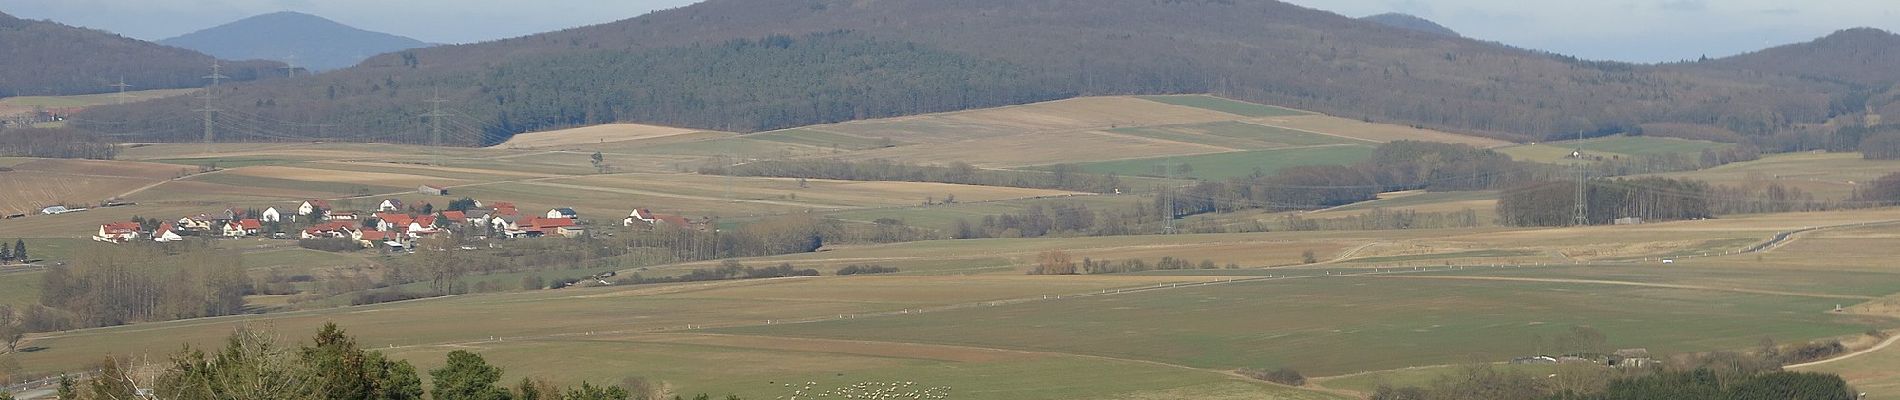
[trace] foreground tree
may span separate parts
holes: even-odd
[[[511,395],[507,390],[496,386],[502,374],[501,368],[488,365],[480,355],[466,351],[458,350],[449,353],[447,362],[443,367],[429,371],[433,381],[433,388],[430,392],[434,400],[511,400]]]
[[[299,352],[300,361],[315,371],[324,371],[315,378],[315,391],[324,398],[331,399],[419,400],[423,398],[423,388],[414,368],[406,361],[389,361],[379,352],[365,351],[359,347],[356,341],[333,323],[326,323],[316,336],[313,345],[304,347]]]

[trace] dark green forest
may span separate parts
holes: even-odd
[[[439,93],[450,100],[457,144],[492,143],[522,131],[577,124],[620,121],[739,131],[1027,102],[1081,95],[1209,93],[1242,100],[1310,109],[1340,116],[1437,128],[1522,141],[1587,134],[1635,133],[1641,127],[1661,123],[1706,129],[1660,129],[1650,134],[1700,134],[1762,142],[1764,150],[1800,149],[1832,132],[1815,133],[1809,125],[1869,113],[1894,102],[1879,83],[1899,74],[1873,64],[1788,61],[1799,54],[1838,57],[1895,46],[1900,40],[1855,31],[1744,58],[1660,65],[1596,62],[1454,37],[1422,34],[1272,1],[1186,1],[1106,0],[1080,7],[1063,0],[961,0],[811,1],[714,0],[617,22],[486,43],[419,49],[377,56],[357,67],[306,78],[232,87],[225,107],[242,120],[230,140],[294,140],[319,136],[311,124],[343,124],[325,138],[424,143],[425,100]],[[100,107],[82,116],[98,131],[163,140],[192,140],[190,121],[177,118],[193,106],[186,98],[119,107]]]

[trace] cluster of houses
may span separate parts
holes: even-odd
[[[417,213],[397,199],[387,199],[380,202],[373,212],[334,210],[326,200],[306,200],[293,210],[280,210],[273,206],[255,214],[253,218],[244,218],[248,213],[232,209],[216,214],[202,214],[163,222],[155,229],[146,232],[139,221],[102,224],[93,239],[101,242],[125,243],[147,238],[160,243],[179,241],[191,236],[238,238],[251,237],[294,238],[279,230],[284,222],[302,221],[308,224],[294,234],[296,239],[349,239],[366,248],[385,246],[392,248],[409,248],[417,240],[447,233],[455,229],[484,232],[483,236],[503,239],[551,236],[574,238],[588,235],[577,213],[573,208],[554,208],[539,214],[525,214],[509,201],[486,204],[476,201],[473,206],[463,210],[443,211],[435,214]],[[625,227],[668,226],[687,229],[706,229],[710,224],[705,221],[694,222],[682,216],[656,214],[644,208],[633,210],[622,222]]]

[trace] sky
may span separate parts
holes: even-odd
[[[1356,17],[1387,12],[1404,12],[1433,20],[1469,37],[1598,60],[1660,62],[1731,55],[1784,44],[1808,41],[1841,29],[1866,26],[1900,32],[1900,0],[1288,0],[1293,3]],[[17,16],[106,30],[141,39],[161,40],[257,14],[286,10],[308,12],[364,29],[392,33],[435,43],[472,43],[631,18],[653,10],[685,6],[695,0],[71,0],[0,0],[0,10]]]

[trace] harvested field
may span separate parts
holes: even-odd
[[[339,183],[372,186],[395,187],[412,189],[421,185],[451,186],[472,183],[465,180],[411,174],[380,172],[371,172],[378,168],[366,168],[372,171],[326,170],[322,169],[279,166],[256,166],[230,169],[220,174],[297,181]],[[392,171],[401,167],[391,166]]]
[[[77,207],[92,207],[135,188],[158,181],[134,178],[114,178],[99,176],[79,176],[60,174],[42,174],[26,171],[0,172],[0,187],[8,188],[0,191],[0,214],[33,214],[48,206],[65,204]]]
[[[559,130],[518,134],[492,148],[521,149],[554,148],[648,139],[687,134],[701,131],[692,129],[636,124],[607,124]]]
[[[885,147],[887,143],[882,140],[848,135],[807,128],[800,128],[745,135],[749,139],[789,143],[826,148],[832,148],[848,150],[858,150]],[[898,142],[889,142],[888,145],[903,145]]]

